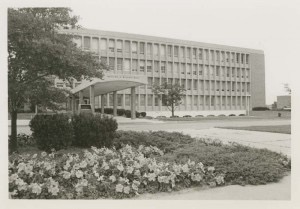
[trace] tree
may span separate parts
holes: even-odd
[[[17,111],[24,103],[30,99],[38,104],[55,107],[55,100],[63,95],[58,89],[54,89],[51,80],[54,77],[67,81],[87,79],[95,77],[102,77],[102,70],[107,68],[100,63],[98,59],[95,59],[91,53],[85,52],[79,49],[73,41],[73,36],[69,34],[64,34],[59,32],[60,28],[77,28],[78,17],[71,15],[72,10],[68,8],[8,8],[8,104],[11,117],[11,143],[10,151],[17,151]]]
[[[157,95],[162,95],[162,101],[163,105],[167,106],[167,107],[172,113],[172,117],[174,117],[175,108],[181,104],[182,99],[185,95],[185,90],[181,85],[177,83],[173,84],[164,83],[160,85],[158,84],[154,84],[152,89],[154,94]]]
[[[285,83],[284,86],[285,91],[289,93],[290,95],[291,93],[291,89],[289,84],[287,83]]]

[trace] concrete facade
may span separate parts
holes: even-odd
[[[181,105],[177,109],[175,114],[179,116],[184,115],[188,112],[193,115],[205,115],[209,113],[216,115],[221,113],[227,115],[232,114],[246,114],[246,111],[255,106],[265,106],[265,86],[264,55],[263,51],[236,47],[189,41],[141,35],[85,29],[77,30],[62,30],[62,32],[75,35],[74,41],[78,47],[88,51],[92,51],[97,58],[108,65],[111,69],[110,73],[120,74],[147,75],[147,85],[140,86],[136,88],[135,104],[137,111],[143,112],[147,112],[147,115],[158,115],[169,111],[166,106],[163,106],[159,96],[154,95],[151,89],[153,84],[167,82],[178,83],[184,86],[186,90],[186,95]],[[117,97],[118,108],[130,109],[133,101],[130,95],[132,90],[127,89],[117,92],[117,96],[113,96],[113,92],[101,97],[96,97],[95,102],[96,108],[100,108],[102,103],[107,107],[113,107],[113,98]]]

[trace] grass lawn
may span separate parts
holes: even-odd
[[[241,130],[256,131],[265,132],[282,133],[287,134],[291,134],[291,125],[277,125],[275,126],[256,126],[238,127],[217,127],[219,128],[230,129]]]

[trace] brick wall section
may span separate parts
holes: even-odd
[[[266,106],[266,102],[265,83],[265,59],[264,54],[251,53],[250,57],[251,75],[251,100],[252,100],[250,105],[252,110],[253,107],[259,107]]]

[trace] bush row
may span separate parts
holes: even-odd
[[[117,109],[117,115],[120,116],[124,116],[128,118],[132,117],[131,116],[131,110],[119,109]],[[136,116],[137,118],[142,117],[146,117],[146,112],[140,112],[136,111]],[[107,114],[113,114],[113,108],[104,108],[104,113]],[[99,112],[99,113],[101,112],[101,108],[97,108],[96,107],[95,112]]]
[[[118,126],[116,120],[105,116],[85,114],[75,115],[70,118],[66,115],[62,114],[54,114],[52,115],[36,115],[30,122],[30,128],[32,132],[32,135],[36,142],[38,148],[42,150],[49,151],[53,149],[57,150],[64,149],[72,145],[80,147],[91,147],[89,146],[104,147],[102,146],[111,147],[113,138]]]

